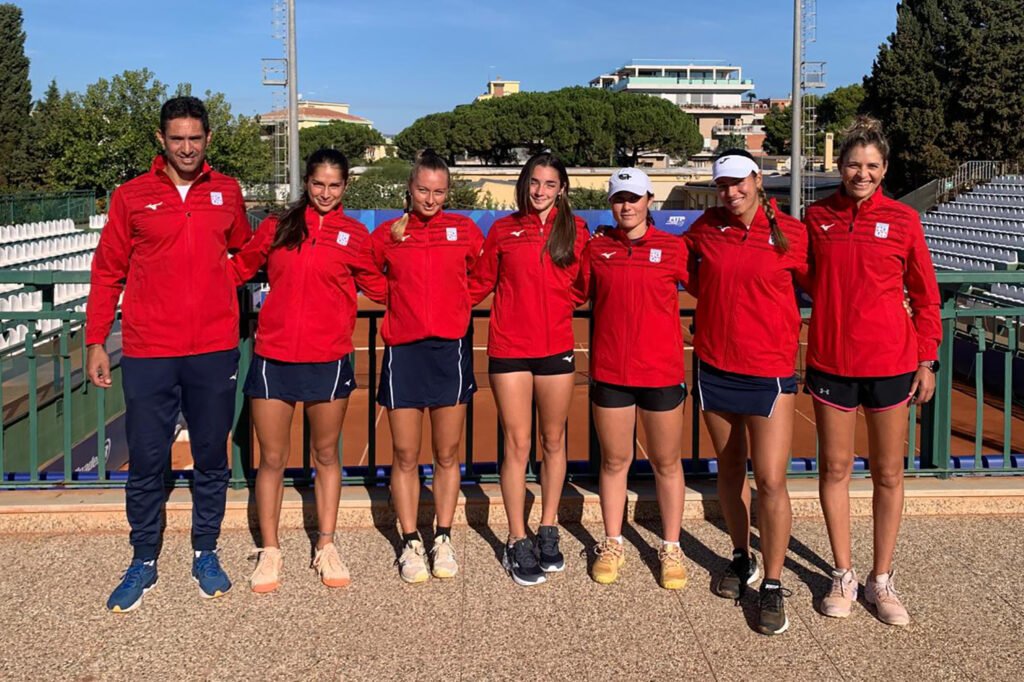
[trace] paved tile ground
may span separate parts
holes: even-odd
[[[223,556],[236,588],[223,599],[203,601],[189,578],[188,537],[169,533],[160,566],[160,583],[137,612],[118,616],[104,611],[103,603],[128,558],[126,538],[120,534],[0,535],[0,679],[209,679],[482,680],[486,679],[787,680],[1020,680],[1024,663],[1024,612],[1020,599],[1020,559],[1024,554],[1024,517],[933,517],[906,519],[898,553],[899,585],[915,622],[904,630],[881,625],[862,602],[846,621],[827,619],[814,610],[827,585],[828,541],[820,521],[797,519],[783,583],[794,592],[787,604],[792,626],[785,635],[769,639],[753,632],[754,601],[749,595],[739,607],[710,593],[711,576],[723,569],[730,542],[720,527],[709,521],[691,522],[684,530],[684,548],[690,560],[691,583],[683,592],[667,592],[656,586],[655,526],[632,526],[627,534],[627,563],[621,583],[605,587],[589,581],[580,551],[599,535],[598,527],[568,527],[563,534],[567,571],[538,588],[518,588],[504,575],[496,557],[505,528],[455,528],[455,539],[463,567],[458,578],[411,587],[400,582],[393,566],[395,536],[376,530],[343,531],[339,543],[355,579],[349,588],[336,591],[321,587],[308,567],[309,540],[299,531],[285,537],[286,579],[279,593],[258,597],[245,589],[252,538],[246,531],[230,531],[223,539]],[[869,570],[870,520],[854,520],[856,567],[864,574]]]

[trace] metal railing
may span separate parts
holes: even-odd
[[[970,161],[962,164],[949,176],[931,181],[901,197],[900,201],[923,213],[929,211],[938,205],[953,199],[962,192],[971,189],[979,183],[990,181],[998,176],[1018,173],[1021,167],[1019,163],[1008,161]]]
[[[0,487],[108,486],[124,484],[126,460],[112,462],[110,433],[123,409],[118,370],[114,371],[115,389],[107,391],[89,387],[84,376],[83,313],[53,307],[55,284],[89,282],[87,272],[0,272],[0,282],[20,283],[43,292],[43,311],[0,312],[0,331],[11,325],[28,324],[30,331],[23,345],[0,352],[0,402],[5,410],[0,436]],[[985,292],[994,283],[1024,284],[1024,272],[939,273],[944,299],[941,315],[944,333],[935,399],[920,410],[911,406],[906,473],[945,476],[968,473],[1024,473],[1024,459],[1013,444],[1015,413],[1024,399],[1024,380],[1019,391],[1013,385],[1022,375],[1024,304],[1010,307]],[[379,464],[377,438],[378,327],[383,311],[363,310],[357,315],[366,321],[366,464],[342,467],[345,483],[384,484],[389,468]],[[470,401],[466,420],[464,469],[466,481],[496,481],[503,455],[501,427],[494,420],[495,451],[481,453],[474,427],[474,406]],[[232,484],[239,488],[250,484],[255,473],[252,431],[240,380],[236,395],[236,421],[231,449]],[[681,454],[688,475],[707,476],[716,472],[716,462],[701,451],[699,406],[695,400],[689,414],[691,438]],[[599,472],[600,452],[588,409],[586,458],[569,461],[569,480],[593,480]],[[252,359],[252,330],[256,315],[249,290],[243,290],[239,377],[243,377]],[[791,476],[815,476],[818,469],[816,451],[792,453]],[[970,400],[974,393],[974,425],[954,424],[954,401]],[[312,481],[313,471],[306,451],[301,469],[289,470],[289,480],[300,485]],[[985,435],[984,420],[992,411],[1001,412],[1001,439]],[[35,326],[44,319],[59,319],[61,326],[44,339]],[[955,429],[961,450],[966,436],[973,437],[973,453],[957,454],[952,446]],[[189,471],[168,471],[168,483],[188,485]],[[531,479],[539,472],[534,436],[528,471]],[[73,450],[84,446],[88,450],[86,466],[73,463]],[[631,476],[650,476],[648,463],[635,460]],[[694,311],[681,308],[682,324],[688,325]],[[473,310],[473,318],[488,318],[490,310]],[[854,469],[863,472],[869,465],[858,457]],[[575,317],[590,320],[589,309],[576,311]],[[116,362],[120,355],[116,339],[110,356]]]
[[[96,212],[96,197],[92,190],[72,190],[63,192],[31,192],[0,195],[0,224],[9,225],[69,218],[77,222],[84,222]]]

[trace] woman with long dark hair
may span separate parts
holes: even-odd
[[[348,160],[334,149],[319,149],[307,159],[302,196],[279,216],[268,217],[259,226],[252,240],[230,261],[238,284],[243,283],[265,265],[271,287],[259,315],[254,357],[243,390],[251,400],[252,419],[260,447],[260,461],[254,490],[263,547],[258,550],[257,566],[250,580],[252,591],[262,594],[279,588],[283,560],[278,534],[284,470],[288,460],[291,426],[296,403],[302,402],[310,427],[310,452],[316,468],[315,485],[318,531],[313,564],[325,586],[342,587],[350,583],[349,571],[341,559],[334,540],[341,487],[338,442],[348,403],[355,381],[349,358],[357,309],[356,286],[378,301],[384,294],[384,281],[373,265],[367,228],[344,213],[341,201],[348,181]]]
[[[510,531],[502,564],[517,584],[527,586],[545,582],[544,573],[564,570],[564,557],[560,551],[557,514],[566,472],[565,426],[575,383],[575,359],[572,314],[575,306],[570,289],[579,269],[579,257],[590,236],[584,221],[573,215],[569,200],[569,177],[564,163],[549,151],[532,156],[521,170],[516,186],[517,212],[496,221],[488,233],[482,253],[472,273],[471,290],[474,305],[493,290],[488,346],[490,380],[504,434],[504,459],[501,466],[501,491]],[[526,465],[532,446],[533,400],[537,405],[537,423],[542,453],[541,471],[542,509],[536,547],[527,533],[525,515]]]

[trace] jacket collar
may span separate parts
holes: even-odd
[[[407,228],[423,228],[437,223],[446,213],[442,210],[427,219],[423,219],[418,215],[411,211],[408,213],[409,219],[407,224]]]
[[[529,208],[525,215],[521,216],[521,220],[527,222],[545,227],[553,226],[555,220],[558,214],[558,210],[557,206],[553,206],[550,211],[545,221],[541,222],[539,213]]]
[[[832,195],[837,209],[845,212],[856,213],[876,207],[884,200],[884,194],[880,186],[858,207],[855,199],[849,196],[846,192],[844,187],[840,186],[838,190]]]
[[[324,214],[324,224],[341,222],[340,221],[344,216],[343,204],[339,202],[339,205],[326,214]],[[320,214],[311,204],[307,204],[304,215],[307,225],[318,225]]]
[[[634,240],[627,237],[627,232],[615,226],[605,232],[612,239],[626,246],[637,245],[643,244],[655,234],[656,230],[655,226],[649,225],[644,234],[639,238]]]

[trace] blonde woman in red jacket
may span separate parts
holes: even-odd
[[[661,564],[660,583],[665,589],[683,589],[688,579],[679,542],[685,492],[681,455],[684,401],[686,396],[682,330],[679,314],[678,285],[687,280],[687,250],[683,239],[656,228],[649,209],[654,193],[649,177],[637,168],[625,168],[613,173],[607,190],[615,226],[594,237],[584,249],[574,293],[579,301],[591,300],[594,322],[590,359],[591,397],[595,427],[601,447],[600,496],[606,538],[595,547],[596,558],[590,576],[601,585],[615,582],[625,561],[622,533],[629,467],[634,455],[634,434],[638,417],[647,437],[647,455],[654,473],[657,498],[663,526],[659,558]]]
[[[917,211],[884,195],[880,188],[887,169],[889,146],[877,120],[862,117],[846,132],[838,160],[843,184],[839,192],[810,206],[805,216],[813,252],[814,268],[813,303],[808,342],[805,390],[813,395],[819,443],[820,497],[835,561],[831,589],[820,605],[825,616],[848,617],[859,588],[850,550],[849,484],[854,460],[854,437],[858,407],[863,407],[868,427],[869,465],[873,487],[874,561],[866,583],[865,600],[875,606],[878,618],[889,625],[906,625],[911,620],[892,583],[892,564],[902,512],[904,461],[910,402],[925,403],[934,395],[941,330],[937,281]],[[903,307],[908,294],[910,314]]]
[[[517,212],[496,221],[491,227],[470,280],[474,305],[494,290],[489,329],[488,349],[490,379],[504,433],[504,458],[501,468],[502,495],[510,531],[501,563],[517,585],[528,586],[544,583],[546,573],[564,571],[564,558],[559,549],[557,514],[566,472],[565,426],[575,383],[575,363],[571,287],[579,268],[579,257],[590,236],[584,221],[572,215],[568,197],[569,179],[565,165],[549,151],[534,155],[524,166],[516,183]],[[526,466],[531,446],[534,397],[537,403],[538,427],[543,455],[541,466],[542,512],[536,547],[527,534],[525,519]]]
[[[485,238],[471,218],[443,211],[450,185],[450,173],[445,161],[433,152],[422,152],[410,172],[407,197],[408,210],[402,217],[380,224],[371,235],[374,264],[387,280],[386,310],[381,331],[385,346],[378,402],[387,409],[393,442],[391,491],[402,534],[402,546],[398,563],[403,581],[420,584],[432,576],[445,579],[454,577],[459,568],[450,533],[460,488],[459,447],[466,417],[466,405],[476,390],[472,360],[473,350],[465,340],[472,317],[468,274],[479,255]],[[433,488],[436,522],[429,572],[425,547],[416,529],[420,491],[419,462],[423,417],[426,410],[431,421],[434,468]]]
[[[319,149],[307,159],[304,195],[281,215],[264,219],[251,241],[230,261],[237,285],[243,283],[265,265],[271,287],[259,316],[254,356],[243,390],[251,399],[252,418],[262,454],[255,485],[256,502],[263,545],[249,584],[255,593],[269,593],[279,588],[283,563],[278,533],[284,470],[288,460],[291,426],[296,403],[301,401],[310,426],[311,454],[316,466],[315,489],[318,529],[313,567],[326,587],[344,587],[350,583],[349,571],[339,556],[334,537],[341,490],[341,474],[337,446],[350,395],[356,384],[349,358],[357,309],[356,284],[375,299],[383,298],[384,280],[373,266],[367,228],[344,214],[341,202],[348,178],[348,159],[334,149]]]
[[[731,563],[714,584],[715,593],[736,600],[761,576],[756,557],[750,552],[751,492],[746,469],[749,456],[757,484],[758,521],[765,571],[759,597],[758,630],[764,634],[780,634],[788,628],[780,577],[790,536],[792,514],[786,483],[797,390],[795,370],[801,322],[793,280],[807,286],[808,260],[806,229],[800,221],[777,212],[774,203],[765,198],[760,170],[749,153],[742,150],[723,151],[713,164],[713,176],[721,206],[708,209],[684,235],[690,252],[690,292],[697,296],[694,350],[699,362],[698,391],[704,417],[718,457],[718,492],[721,506],[734,549]]]

